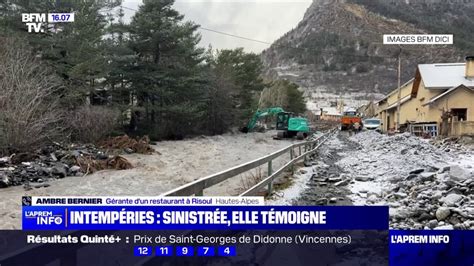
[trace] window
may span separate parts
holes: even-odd
[[[458,121],[467,121],[467,109],[465,108],[453,108],[455,109],[451,109],[451,113],[453,117],[456,116],[458,117]]]

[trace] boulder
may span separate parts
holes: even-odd
[[[421,180],[424,181],[428,181],[433,180],[433,179],[436,174],[435,172],[423,172],[425,173],[420,173]]]
[[[10,181],[10,180],[9,176],[5,173],[0,171],[0,188],[4,188],[9,186],[11,182]]]
[[[52,174],[57,176],[61,178],[66,177],[67,175],[67,166],[61,163],[56,163],[52,168]]]
[[[463,196],[458,194],[448,194],[448,195],[438,200],[442,203],[446,204],[446,205],[451,207],[454,206],[463,199]]]
[[[450,167],[449,175],[452,181],[463,181],[469,178],[470,178],[470,173],[466,171],[462,168],[459,166],[455,165]]]
[[[449,208],[445,207],[441,207],[437,209],[436,213],[436,217],[438,220],[439,221],[445,220],[450,214],[451,212]]]

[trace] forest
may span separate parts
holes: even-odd
[[[135,136],[148,135],[152,140],[179,139],[200,135],[222,134],[243,126],[257,109],[277,104],[284,106],[287,111],[302,113],[306,110],[303,96],[296,85],[288,82],[264,80],[262,76],[262,63],[259,54],[246,52],[243,48],[223,49],[204,48],[200,46],[199,26],[173,8],[174,0],[145,0],[131,19],[127,19],[120,0],[92,0],[48,1],[7,0],[0,3],[0,154],[8,154],[38,147],[50,141],[73,141],[87,143],[95,143],[109,136],[124,134]],[[21,19],[21,13],[45,13],[50,12],[75,13],[75,22],[48,24],[46,33],[28,33]],[[273,92],[285,95],[273,101]],[[262,95],[269,99],[261,99]]]

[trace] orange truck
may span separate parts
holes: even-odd
[[[359,123],[360,126],[362,126],[362,121],[361,117],[358,116],[356,111],[348,111],[344,112],[342,117],[341,120],[341,131],[343,131],[351,129],[353,127],[354,123]]]

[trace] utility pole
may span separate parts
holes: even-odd
[[[398,131],[400,126],[400,115],[401,97],[401,56],[402,50],[401,46],[399,46],[398,61],[398,90],[397,109],[397,118],[396,122],[395,131]]]

